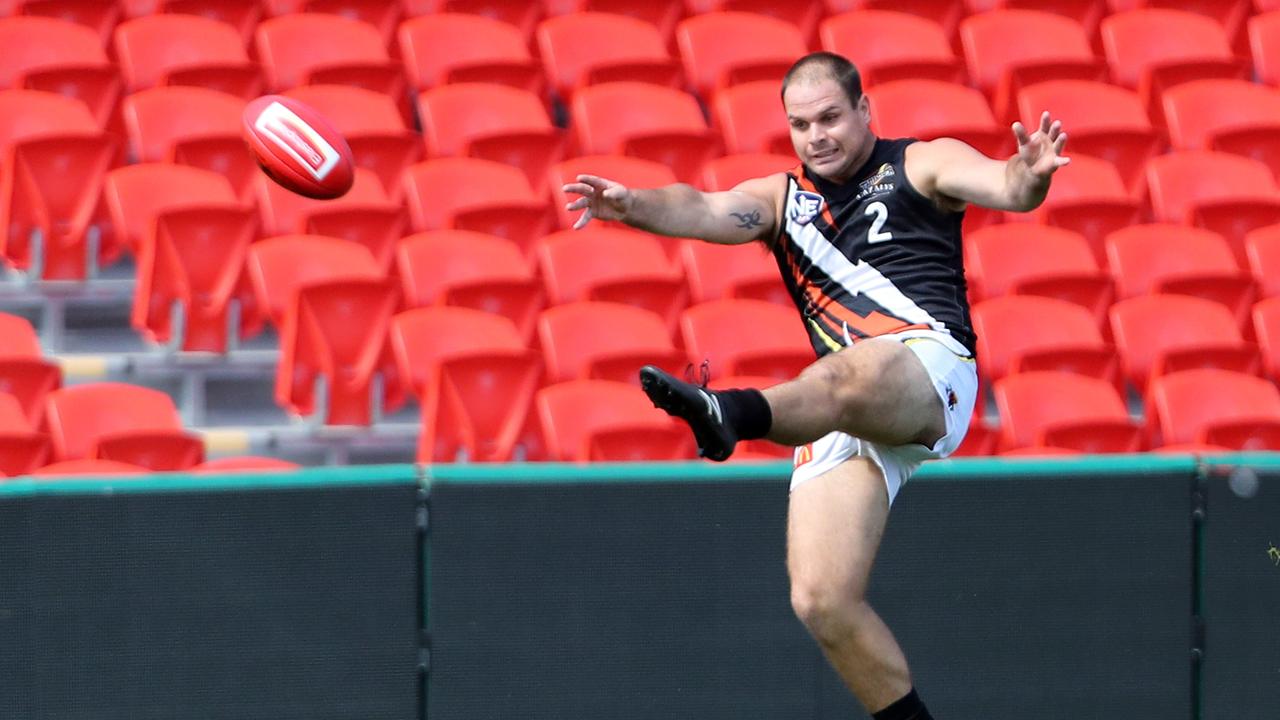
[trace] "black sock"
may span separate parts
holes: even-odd
[[[734,430],[740,440],[751,440],[765,437],[772,425],[772,414],[770,406],[760,390],[754,389],[732,389],[716,392],[726,421]]]
[[[912,688],[907,695],[880,711],[873,714],[874,720],[934,720],[920,700],[914,688]]]

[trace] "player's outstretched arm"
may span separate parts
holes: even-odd
[[[1018,212],[1027,212],[1039,206],[1046,196],[1053,172],[1071,162],[1064,154],[1067,137],[1060,121],[1054,121],[1047,111],[1041,117],[1039,127],[1030,135],[1019,121],[1011,127],[1019,147],[1017,153],[1005,162],[989,158],[963,142],[953,139],[939,139],[929,143],[935,190],[943,196],[993,209]]]
[[[632,189],[606,179],[589,175],[578,175],[577,182],[564,185],[564,192],[581,195],[566,205],[568,210],[584,210],[574,225],[575,229],[584,227],[593,219],[619,221],[646,231],[669,236],[696,238],[719,244],[741,244],[772,236],[776,231],[779,203],[786,179],[780,174],[746,181],[727,192],[704,193],[686,184],[675,184],[653,189]]]

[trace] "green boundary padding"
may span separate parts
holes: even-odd
[[[290,472],[242,472],[207,474],[167,473],[136,476],[53,478],[26,477],[0,481],[0,498],[45,495],[172,492],[292,488],[299,487],[413,483],[502,484],[567,484],[613,482],[784,482],[792,469],[788,462],[718,464],[700,461],[643,463],[544,463],[408,465],[362,465],[308,468]],[[926,463],[913,479],[924,481],[978,479],[995,476],[1131,476],[1135,474],[1193,472],[1202,467],[1229,467],[1242,465],[1280,469],[1280,453],[1237,453],[1210,457],[1153,454],[1101,455],[1066,458],[964,458]]]
[[[596,463],[590,464],[556,463],[434,465],[422,467],[426,484],[446,483],[467,484],[564,484],[606,482],[699,482],[784,481],[790,476],[791,464],[787,462],[713,464],[708,462],[622,463]],[[1144,473],[1192,473],[1201,465],[1193,455],[1132,454],[1084,456],[1066,459],[1026,458],[966,458],[926,463],[913,479],[936,481],[1017,475],[1036,476],[1106,475],[1127,476]],[[1280,456],[1263,455],[1279,466]]]
[[[168,473],[128,476],[87,476],[52,478],[27,477],[0,481],[0,498],[46,495],[144,493],[278,489],[324,486],[357,486],[399,484],[416,484],[420,477],[419,467],[408,464],[362,465],[308,468],[295,471],[277,472],[237,472],[204,474]]]

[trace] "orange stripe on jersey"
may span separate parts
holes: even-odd
[[[875,311],[864,317],[844,306],[826,294],[818,287],[810,282],[801,272],[792,254],[784,251],[788,267],[797,286],[805,293],[810,305],[829,314],[846,325],[851,335],[862,337],[870,337],[913,329],[931,329],[928,324],[907,324],[904,320]]]
[[[804,176],[802,164],[794,171],[796,180],[799,186],[805,190],[821,196],[821,194],[810,180]],[[823,205],[822,216],[832,229],[838,231],[839,229],[836,225],[830,211],[829,204],[824,200]]]

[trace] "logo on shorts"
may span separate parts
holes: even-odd
[[[816,193],[805,191],[796,191],[793,197],[793,203],[790,213],[790,219],[799,225],[806,225],[813,221],[822,211],[824,206],[824,200],[822,196]]]
[[[958,404],[958,397],[953,388],[949,385],[946,385],[946,390],[948,409],[950,410],[954,410]]]
[[[797,468],[813,460],[813,442],[805,445],[798,447],[795,452],[793,464],[793,468]]]

